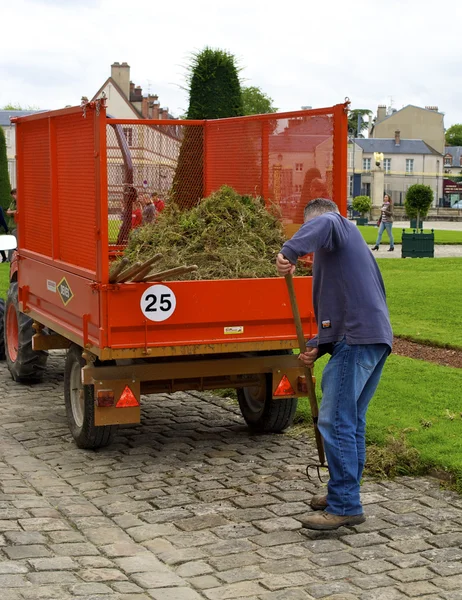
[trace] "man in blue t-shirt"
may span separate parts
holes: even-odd
[[[300,360],[311,369],[316,359],[326,353],[332,354],[324,370],[322,381],[322,401],[319,414],[318,427],[323,438],[330,476],[326,496],[312,496],[311,507],[322,512],[301,518],[302,526],[311,529],[328,530],[347,525],[356,525],[365,521],[360,498],[360,482],[365,462],[365,417],[367,409],[379,382],[384,364],[391,350],[393,338],[382,277],[372,254],[355,225],[340,215],[336,204],[330,200],[318,198],[306,204],[303,227],[282,247],[276,262],[278,273],[283,276],[293,272],[298,258],[314,251],[313,276],[313,302],[318,328],[318,335],[307,342],[307,351],[300,354]]]

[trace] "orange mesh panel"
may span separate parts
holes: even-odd
[[[49,144],[48,133],[48,119],[21,124],[21,147],[17,150],[23,160],[18,161],[18,168],[21,172],[22,178],[22,187],[19,191],[21,211],[21,225],[23,229],[23,248],[51,257],[52,251],[51,191]]]
[[[224,185],[228,185],[234,188],[239,194],[262,195],[263,191],[262,169],[263,161],[262,149],[268,121],[231,119],[227,120],[210,121],[206,122],[206,163],[207,167],[206,180],[206,195]]]
[[[130,230],[140,223],[139,212],[141,210],[141,223],[149,218],[150,211],[145,211],[146,205],[153,199],[158,210],[162,210],[162,204],[175,201],[183,208],[195,205],[203,197],[203,179],[202,150],[203,130],[202,126],[186,126],[180,121],[176,124],[168,123],[164,125],[138,124],[112,124],[109,118],[107,128],[108,193],[109,213],[109,244],[122,245],[126,243]]]
[[[297,116],[279,119],[275,114],[254,121],[245,119],[231,119],[227,121],[210,121],[206,123],[207,132],[206,137],[207,193],[225,184],[230,185],[242,194],[262,195],[266,200],[280,205],[283,220],[288,223],[303,223],[303,211],[307,202],[317,196],[332,199],[333,141],[333,116],[329,115]]]
[[[58,258],[72,264],[96,272],[96,199],[94,121],[95,115],[94,111],[87,111],[84,119],[81,113],[56,117],[56,135],[58,194],[59,206],[59,254]]]

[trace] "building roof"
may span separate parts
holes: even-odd
[[[410,104],[405,106],[398,110],[394,109],[391,113],[386,115],[384,118],[379,121],[376,122],[375,125],[381,124],[382,123],[389,118],[394,116],[398,113],[408,108],[416,108],[421,110],[430,112],[444,116],[444,113],[441,112],[430,108],[415,106],[417,105],[415,105]]]
[[[385,154],[416,154],[435,155],[442,156],[437,151],[420,139],[401,139],[399,145],[395,145],[395,138],[355,138],[355,143],[361,147],[365,153],[381,152]]]
[[[11,125],[10,117],[20,117],[25,116],[39,112],[45,112],[42,110],[0,110],[0,126],[4,127]]]
[[[449,154],[452,156],[453,160],[453,165],[459,167],[461,166],[460,160],[462,156],[462,146],[445,146],[445,154]]]

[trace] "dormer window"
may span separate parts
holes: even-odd
[[[445,167],[449,167],[452,166],[452,155],[450,154],[446,154],[444,157],[444,165]]]

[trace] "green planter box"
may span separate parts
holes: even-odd
[[[410,222],[410,228],[412,229],[416,229],[417,225],[417,219],[411,219]],[[423,229],[424,225],[423,220],[420,220],[419,223],[419,230],[422,229]]]
[[[367,225],[368,223],[368,218],[364,218],[360,217],[355,219],[358,226],[361,225]]]
[[[415,258],[434,257],[434,234],[433,230],[429,233],[421,233],[417,232],[413,233],[407,233],[403,229],[402,238],[402,258],[410,257]]]

